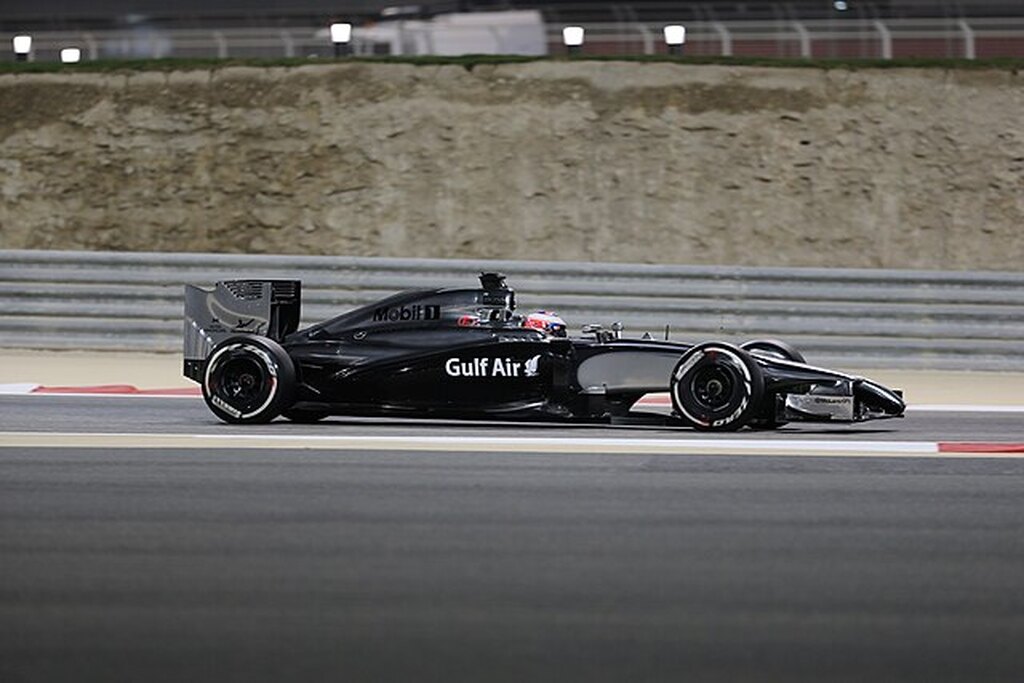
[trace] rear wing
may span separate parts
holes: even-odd
[[[301,282],[297,280],[234,280],[217,282],[212,290],[190,285],[185,285],[184,318],[184,375],[194,380],[201,381],[206,359],[216,344],[234,334],[254,334],[280,341],[298,328],[301,310]]]

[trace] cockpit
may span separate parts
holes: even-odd
[[[383,332],[388,331],[462,328],[493,329],[528,328],[553,337],[567,337],[566,323],[555,314],[545,311],[538,311],[525,315],[517,314],[515,292],[507,286],[504,275],[493,272],[485,272],[480,275],[480,287],[476,289],[452,289],[408,291],[357,309],[325,323],[312,331],[312,338],[338,335],[355,330]]]
[[[486,272],[480,274],[481,290],[479,305],[474,313],[461,315],[458,319],[458,326],[463,327],[519,327],[533,329],[553,337],[567,337],[567,327],[565,321],[552,312],[538,311],[524,315],[516,313],[515,293],[505,284],[505,276],[498,273]]]

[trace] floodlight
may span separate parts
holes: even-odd
[[[349,54],[349,44],[351,40],[352,30],[352,24],[348,23],[332,23],[330,26],[330,35],[334,50],[334,56],[338,57]]]
[[[563,37],[563,42],[570,54],[575,54],[579,52],[581,47],[584,42],[584,28],[581,26],[565,26],[562,31]]]
[[[682,47],[685,42],[686,36],[686,28],[682,25],[666,25],[663,30],[665,43],[666,43],[670,54],[682,54]]]
[[[334,23],[330,25],[330,34],[332,43],[339,44],[349,43],[351,39],[352,29],[352,25],[349,23]]]
[[[32,42],[32,37],[29,35],[18,35],[13,37],[12,42],[17,61],[26,61],[31,50]]]
[[[81,49],[74,47],[61,49],[60,58],[62,63],[78,63],[81,59]]]
[[[686,33],[685,27],[681,25],[668,25],[664,27],[664,38],[667,45],[681,45],[685,43]]]
[[[566,46],[571,47],[577,47],[582,45],[584,41],[584,36],[585,32],[583,27],[579,26],[567,26],[563,28],[563,41]]]

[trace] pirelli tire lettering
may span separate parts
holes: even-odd
[[[761,403],[764,395],[764,381],[761,368],[746,351],[724,342],[708,342],[694,347],[684,354],[674,369],[669,383],[674,413],[686,423],[700,430],[717,431],[734,431],[749,423],[762,409]]]

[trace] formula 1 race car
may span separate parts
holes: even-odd
[[[565,323],[552,313],[516,314],[515,295],[499,273],[482,273],[479,288],[422,290],[403,292],[299,331],[301,282],[293,280],[241,280],[218,282],[213,290],[185,286],[184,375],[201,384],[206,403],[216,416],[227,423],[265,423],[280,415],[297,422],[314,422],[330,415],[340,415],[601,422],[644,420],[632,407],[649,392],[670,392],[672,415],[646,415],[650,421],[718,432],[742,428],[773,429],[789,422],[854,422],[903,416],[905,406],[901,393],[866,379],[806,364],[801,354],[783,341],[755,340],[738,346],[718,341],[690,344],[644,338],[624,339],[620,327],[584,326],[582,338],[569,337]]]

